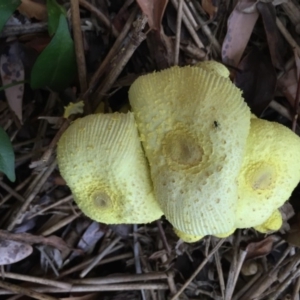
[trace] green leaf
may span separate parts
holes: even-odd
[[[9,179],[10,181],[14,182],[15,180],[15,158],[13,148],[9,138],[5,131],[0,127],[0,171],[4,173]]]
[[[56,33],[49,44],[38,57],[33,67],[31,74],[31,88],[36,89],[46,87],[56,91],[64,90],[72,80],[76,71],[76,64],[74,44],[69,31],[67,21],[64,15],[60,15],[59,24]]]
[[[0,0],[0,32],[1,32],[5,24],[9,18],[21,3],[21,0]]]
[[[66,12],[64,8],[55,1],[57,0],[47,0],[47,4],[48,20],[48,31],[50,36],[51,36],[56,32],[59,22],[60,16],[62,15],[66,16]]]

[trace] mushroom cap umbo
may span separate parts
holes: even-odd
[[[232,230],[235,218],[234,214],[237,200],[237,187],[236,180],[242,163],[246,141],[250,125],[250,110],[241,96],[241,92],[227,79],[198,67],[190,67],[173,67],[160,72],[139,77],[132,85],[129,91],[129,99],[134,112],[140,135],[149,164],[156,197],[166,217],[174,227],[186,234],[200,236],[210,234],[218,234]]]
[[[108,224],[131,223],[144,223],[151,222],[161,217],[162,212],[154,197],[153,190],[148,167],[139,138],[133,115],[132,113],[124,114],[116,113],[112,114],[94,114],[76,120],[64,133],[58,143],[57,154],[58,163],[61,174],[66,181],[72,192],[75,201],[83,212],[91,219]]]
[[[254,229],[262,233],[268,233],[274,231],[276,231],[280,229],[283,223],[282,217],[280,212],[277,208],[272,214],[265,222],[260,225],[254,227]]]
[[[257,118],[252,118],[250,132],[247,141],[246,151],[243,163],[238,179],[239,193],[239,197],[236,214],[236,220],[235,227],[240,228],[253,227],[263,224],[271,215],[275,210],[284,204],[300,180],[300,161],[298,157],[300,150],[300,138],[293,132],[286,127],[276,122],[271,122]]]

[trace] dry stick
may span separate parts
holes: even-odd
[[[269,295],[268,299],[273,300],[277,299],[282,292],[289,286],[294,279],[300,276],[300,268],[298,268],[293,272],[280,284],[276,287],[276,291],[270,296]]]
[[[225,285],[223,272],[221,263],[220,258],[219,252],[216,252],[214,255],[215,260],[216,264],[217,270],[220,286],[222,298],[223,300],[225,296]],[[215,246],[215,243],[214,244]]]
[[[71,15],[72,19],[73,33],[75,45],[76,57],[78,72],[79,81],[80,85],[80,90],[81,94],[85,93],[87,89],[87,75],[85,58],[84,51],[82,33],[81,28],[81,24],[79,8],[79,0],[74,0],[70,2],[71,8]],[[90,111],[89,106],[89,102],[85,100],[85,107],[88,113]]]
[[[247,284],[246,284],[236,293],[232,299],[233,300],[237,300],[241,299],[241,295],[242,297],[248,289],[251,288],[254,283],[261,277],[262,273],[263,272],[259,272],[252,278],[251,279]]]
[[[128,33],[135,18],[138,11],[138,7],[135,7],[131,13],[122,30],[118,37],[103,61],[97,70],[94,74],[90,81],[89,86],[86,92],[83,96],[84,99],[88,97],[88,95],[94,92],[97,85],[101,77],[112,59],[117,53],[119,51],[120,47]]]
[[[295,98],[294,103],[294,115],[292,127],[292,130],[295,132],[297,124],[298,118],[298,114],[300,99],[300,76],[299,76],[297,84],[297,89]]]
[[[299,300],[299,296],[300,284],[300,277],[298,277],[294,286],[293,287],[292,299],[295,300]]]
[[[138,226],[139,225],[135,224],[133,226],[133,244],[134,242],[133,249],[134,255],[135,269],[137,274],[142,274],[141,261],[140,263],[139,255],[140,257],[139,248],[139,242],[137,236]],[[146,300],[145,290],[141,290],[142,299],[145,300]]]
[[[264,274],[261,279],[256,282],[255,283],[239,300],[245,300],[254,299],[258,297],[266,290],[277,280],[277,275],[278,271],[277,269],[274,273],[270,274]]]
[[[207,263],[212,256],[213,256],[215,252],[219,249],[226,239],[221,239],[213,249],[207,256],[194,272],[190,277],[180,289],[171,299],[172,300],[174,300],[181,295],[181,294],[194,279],[202,269]]]
[[[230,288],[227,287],[226,292],[225,299],[228,299],[228,300],[232,299],[232,295],[234,291],[236,284],[242,266],[247,254],[247,251],[240,250],[239,255],[237,261],[236,269],[234,275],[233,281],[232,282],[232,286],[228,287]],[[227,298],[226,297],[227,295]]]
[[[80,213],[75,214],[67,217],[61,220],[60,221],[49,228],[40,233],[41,235],[46,236],[47,236],[53,233],[58,230],[67,225],[73,221],[77,218],[82,215],[81,211]]]
[[[118,32],[109,19],[98,9],[86,0],[79,0],[79,4],[83,7],[90,11],[92,13],[96,15],[97,17],[107,29],[111,30],[113,36],[117,37],[119,34]]]
[[[199,48],[205,48],[202,42],[199,38],[195,30],[191,24],[189,20],[185,14],[183,14],[182,18],[183,22],[190,34],[192,38],[196,44]],[[178,4],[177,0],[171,0],[172,4],[177,10]]]
[[[195,0],[193,4],[190,0],[188,3],[188,4],[193,12],[194,10],[194,15],[200,25],[196,30],[199,29],[200,26],[203,32],[208,38],[212,45],[214,46],[217,53],[219,56],[221,53],[221,47],[219,43],[214,34],[212,34],[212,33],[209,26],[208,26],[199,13],[197,13],[195,8],[194,5],[197,6],[201,6],[199,5],[201,4],[196,1]]]
[[[94,258],[92,263],[80,273],[80,277],[82,278],[86,276],[99,262],[103,257],[109,253],[112,248],[121,240],[121,237],[117,237],[99,254]]]
[[[165,233],[163,227],[162,229],[161,220],[157,220],[156,223],[159,230],[160,235],[162,242],[164,246],[164,247],[169,255],[171,254],[171,249],[168,242],[167,241]]]
[[[233,293],[234,285],[234,279],[236,275],[236,272],[238,264],[238,252],[240,240],[240,232],[239,230],[235,236],[234,245],[234,251],[233,256],[231,262],[229,273],[226,286],[225,296],[225,300],[230,300]]]
[[[44,172],[43,176],[42,176],[32,192],[28,197],[19,210],[16,215],[12,220],[9,226],[8,225],[8,230],[11,231],[15,226],[21,217],[26,211],[31,203],[39,192],[42,187],[55,168],[56,166],[56,161],[54,160],[49,166],[47,170]]]
[[[180,40],[182,22],[183,8],[183,4],[184,0],[179,0],[179,4],[177,12],[176,29],[175,49],[174,58],[174,65],[178,65],[179,59]]]
[[[89,292],[112,291],[130,291],[143,289],[148,290],[168,290],[168,285],[163,283],[134,283],[130,284],[126,284],[110,285],[82,285],[74,286],[69,290],[65,290],[57,288],[49,287],[35,287],[37,286],[28,287],[35,293],[39,295],[37,292],[50,293],[77,293],[81,292],[84,293]],[[15,293],[18,293],[18,291],[12,290],[8,291],[0,290],[0,295],[7,295]],[[48,300],[57,300],[57,298],[49,297],[51,296],[41,295],[50,298],[37,298],[35,299]],[[24,289],[23,287],[19,289]],[[28,288],[25,290],[29,290]]]
[[[75,266],[60,273],[60,275],[56,278],[58,279],[66,276],[73,273],[81,270],[86,266],[93,262],[94,258],[91,258]],[[124,254],[123,254],[108,258],[102,260],[96,265],[101,265],[119,260],[130,258],[134,257],[133,256],[131,252],[129,252]],[[116,249],[120,249],[120,247],[116,247],[112,249],[110,253],[114,252],[115,250]]]
[[[113,276],[104,278],[98,278],[78,279],[77,279],[69,281],[73,284],[90,284],[94,285],[101,284],[109,284],[126,282],[145,281],[150,280],[154,280],[167,279],[167,274],[163,272],[149,272],[151,273],[139,274]]]
[[[276,24],[281,33],[292,48],[296,50],[299,56],[300,56],[300,48],[299,46],[292,36],[288,31],[279,18],[276,18]]]
[[[283,116],[291,121],[293,120],[293,117],[289,110],[285,107],[276,101],[274,100],[272,100],[269,105],[269,107],[270,107],[276,111]]]
[[[58,141],[64,132],[69,126],[72,119],[72,115],[69,119],[71,120],[68,120],[66,119],[61,126],[52,140],[48,147],[47,151],[45,151],[45,152],[41,158],[41,161],[45,164],[49,161]]]
[[[39,22],[37,23],[33,23],[26,25],[23,24],[21,25],[5,26],[1,33],[0,34],[0,38],[2,38],[12,36],[28,34],[43,32],[46,32],[48,27],[48,24],[45,22]]]
[[[131,57],[140,44],[146,39],[146,35],[142,32],[147,22],[147,16],[142,16],[137,19],[135,27],[134,27],[132,35],[123,53],[119,58],[115,65],[106,76],[105,79],[100,87],[97,91],[98,96],[94,104],[94,108],[97,108],[102,100],[104,95],[108,92],[112,85],[123,70],[125,66],[128,62]]]
[[[0,280],[0,287],[13,293],[25,295],[32,298],[42,300],[56,300],[58,299],[47,295],[42,294],[29,288],[22,287],[17,285],[13,284]],[[10,293],[5,293],[8,294],[12,294]]]
[[[68,202],[72,200],[73,200],[73,195],[70,195],[66,197],[60,200],[59,200],[37,212],[33,214],[29,217],[26,219],[30,219],[36,216],[40,215],[46,211],[55,207],[60,206],[60,205]]]
[[[22,202],[25,202],[25,200],[22,196],[9,186],[2,181],[0,181],[0,186],[4,189],[11,195],[13,196],[18,200]],[[3,204],[3,198],[0,205]]]
[[[54,281],[55,280],[46,279],[38,277],[31,276],[18,274],[14,273],[6,272],[4,274],[5,278],[9,278],[13,279],[22,280],[28,282],[32,282],[55,287],[63,289],[70,289],[72,286],[72,284],[70,283]]]

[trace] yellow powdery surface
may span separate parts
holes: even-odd
[[[251,120],[251,128],[247,143],[245,156],[238,180],[239,192],[239,198],[236,213],[236,227],[241,228],[245,228],[260,225],[268,220],[264,227],[278,227],[279,222],[278,217],[279,212],[276,209],[280,207],[287,200],[298,183],[300,178],[300,161],[298,157],[300,149],[300,139],[296,134],[284,126],[275,122],[270,122],[257,118]],[[269,223],[273,220],[274,225]],[[269,217],[274,213],[273,218]]]
[[[200,236],[210,234],[221,234],[231,231],[234,227],[237,196],[237,188],[236,179],[241,166],[250,125],[250,110],[241,97],[241,93],[228,79],[216,74],[197,67],[174,67],[163,71],[139,77],[133,84],[129,91],[129,99],[133,109],[145,152],[150,164],[151,173],[156,197],[166,217],[176,229],[188,235]]]
[[[59,141],[57,151],[57,158],[61,174],[66,181],[72,192],[75,200],[81,210],[93,220],[109,224],[126,223],[144,223],[151,222],[161,217],[163,213],[154,198],[151,180],[146,159],[143,152],[132,113],[124,114],[95,114],[76,120],[65,132]]]

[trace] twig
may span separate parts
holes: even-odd
[[[162,242],[169,256],[171,253],[171,249],[167,241],[165,233],[163,227],[162,229],[161,220],[157,220],[156,222],[160,235],[160,236],[162,240]]]
[[[70,201],[73,200],[73,195],[70,195],[66,197],[60,200],[59,200],[48,206],[33,214],[29,217],[26,219],[30,219],[36,216],[40,215],[48,210],[61,205]]]
[[[13,293],[25,295],[32,298],[40,300],[57,300],[56,298],[46,295],[40,293],[36,291],[29,288],[22,287],[18,285],[13,284],[0,280],[0,287],[1,287],[6,290],[11,291],[9,292],[3,291],[5,295],[6,294],[11,294],[11,292]]]
[[[98,9],[86,0],[79,0],[79,4],[94,14],[95,14],[102,24],[112,32],[113,36],[117,37],[119,34],[118,32],[109,19]]]
[[[240,241],[240,231],[237,231],[237,233],[235,236],[234,244],[233,249],[233,256],[231,260],[231,263],[228,277],[226,285],[225,298],[225,300],[230,300],[232,296],[234,288],[235,288],[235,283],[236,273],[238,265],[238,252]]]
[[[299,300],[299,296],[300,284],[300,277],[298,277],[295,284],[294,283],[293,290],[292,299],[295,300]]]
[[[87,87],[87,80],[86,65],[84,51],[82,33],[81,28],[81,24],[79,8],[79,0],[74,0],[70,2],[73,32],[74,41],[76,53],[76,57],[78,73],[79,80],[80,86],[80,92],[83,93],[86,91]],[[88,101],[86,101],[85,106],[88,112],[90,111]]]
[[[28,208],[30,204],[34,199],[39,192],[42,187],[55,168],[56,166],[56,161],[54,160],[50,165],[38,182],[35,187],[31,194],[30,194],[17,213],[11,221],[10,225],[8,226],[8,230],[11,231],[19,221],[24,214]]]
[[[124,26],[121,32],[113,45],[103,61],[97,70],[92,77],[90,81],[89,86],[86,92],[83,96],[84,100],[86,98],[95,91],[97,84],[98,84],[101,77],[114,56],[116,55],[120,48],[120,47],[128,33],[130,29],[138,11],[138,7],[136,6],[131,13]]]
[[[213,254],[219,249],[226,239],[221,239],[213,249],[207,256],[194,272],[190,277],[184,284],[180,289],[171,299],[172,300],[174,300],[181,295],[181,294],[194,279],[202,269],[207,263]]]
[[[4,28],[0,34],[0,38],[4,38],[6,37],[20,35],[37,33],[44,32],[46,32],[48,27],[48,24],[44,22],[36,22],[38,23],[22,24],[23,25],[5,26]]]
[[[133,249],[134,255],[135,269],[137,274],[142,274],[141,263],[139,257],[140,256],[139,251],[139,242],[136,234],[138,230],[138,226],[139,225],[135,224],[133,226]],[[145,290],[141,290],[142,299],[145,300],[146,300]]]
[[[99,262],[103,257],[109,253],[114,246],[121,240],[121,237],[117,237],[99,254],[94,258],[91,264],[80,273],[80,277],[82,278],[86,276]]]
[[[9,193],[13,196],[18,200],[22,202],[25,202],[25,199],[18,193],[14,190],[8,185],[4,183],[4,182],[0,180],[0,186]],[[2,203],[0,205],[3,204],[3,200],[2,198]]]
[[[70,274],[72,274],[83,269],[85,267],[92,263],[94,260],[94,258],[91,258],[75,266],[60,273],[60,275],[56,278],[62,278]],[[127,252],[129,253],[126,253],[108,258],[99,261],[97,265],[101,265],[119,260],[130,258],[134,257],[133,256],[131,252]],[[121,248],[122,247],[115,247],[109,252],[111,253]]]
[[[177,12],[176,29],[175,49],[174,58],[174,65],[178,65],[179,59],[180,40],[181,32],[182,19],[183,11],[183,0],[179,0],[179,3]]]
[[[131,38],[124,51],[119,57],[119,58],[115,63],[115,65],[106,76],[105,79],[100,87],[97,91],[98,96],[97,96],[93,106],[94,109],[98,107],[98,106],[102,100],[104,95],[108,92],[112,85],[123,70],[125,66],[128,62],[131,57],[140,44],[146,39],[146,35],[142,32],[147,22],[147,16],[142,16],[137,19],[136,24],[133,30]]]
[[[154,280],[167,279],[167,274],[163,272],[150,272],[152,273],[140,274],[124,275],[107,277],[103,278],[98,278],[78,279],[72,280],[70,281],[74,284],[90,284],[94,285],[101,284],[107,284],[127,282],[143,281]]]
[[[220,285],[221,295],[223,300],[225,296],[225,285],[223,272],[221,263],[220,258],[219,251],[215,252],[214,256],[216,264],[218,276]],[[214,245],[215,247],[215,243],[213,243]]]
[[[127,291],[144,289],[147,290],[167,290],[169,285],[162,283],[138,283],[134,284],[134,283],[130,284],[126,284],[110,285],[82,285],[74,286],[69,290],[65,290],[57,288],[49,287],[35,287],[23,288],[16,286],[17,287],[23,290],[23,289],[27,291],[31,291],[36,294],[42,295],[37,292],[46,293],[82,293],[89,292],[112,291]],[[11,290],[7,291],[3,290],[0,290],[0,295],[10,295],[8,294],[18,293],[18,290]],[[35,299],[48,300],[57,300],[57,298],[49,297],[51,296],[41,295],[49,298],[37,298]],[[2,282],[1,281],[0,288],[1,286]],[[30,295],[29,296],[34,297]]]
[[[191,24],[189,20],[185,14],[183,14],[182,18],[183,22],[190,34],[196,44],[199,48],[205,48],[202,42],[199,38],[195,30]],[[177,0],[171,0],[172,3],[177,10],[178,8],[178,4]]]
[[[299,114],[298,113],[299,109],[300,97],[300,76],[298,76],[297,80],[297,86],[296,95],[294,101],[294,115],[292,127],[292,129],[295,133],[297,124]]]
[[[48,279],[32,276],[18,274],[14,273],[6,272],[4,274],[5,278],[9,278],[13,279],[22,280],[28,282],[32,282],[41,284],[55,287],[68,290],[69,289],[72,287],[72,284],[64,282],[60,282]]]
[[[263,272],[258,272],[252,279],[248,282],[236,293],[232,299],[233,300],[237,300],[241,299],[241,295],[242,297],[248,289],[251,288],[254,283],[261,277],[262,273]]]
[[[58,230],[67,225],[76,219],[83,214],[80,212],[78,213],[76,213],[61,220],[60,221],[49,228],[48,228],[42,232],[40,234],[44,236],[47,236],[53,233]]]

